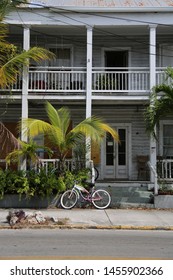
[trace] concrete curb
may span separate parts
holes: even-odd
[[[74,225],[76,224],[70,225],[58,225],[54,224],[52,225],[24,225],[6,226],[0,225],[0,230],[5,229],[28,229],[84,229],[89,229],[114,230],[156,230],[169,231],[173,231],[173,227],[171,226],[165,227],[167,226],[142,226],[118,225],[107,226],[93,225]]]

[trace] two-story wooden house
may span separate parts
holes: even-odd
[[[24,5],[8,15],[6,21],[9,25],[9,40],[18,46],[27,50],[32,46],[43,46],[56,54],[55,60],[36,65],[32,64],[28,71],[21,74],[18,83],[14,84],[11,93],[3,90],[0,96],[0,116],[4,124],[13,129],[20,118],[32,117],[37,118],[46,118],[44,106],[46,99],[57,108],[68,105],[72,114],[72,125],[92,115],[96,115],[102,118],[119,132],[121,142],[121,146],[114,142],[108,134],[100,148],[93,148],[92,157],[99,171],[100,179],[123,180],[131,181],[148,180],[154,183],[154,173],[157,159],[160,155],[165,159],[169,159],[168,163],[172,165],[173,149],[173,118],[169,117],[161,121],[158,132],[158,143],[146,134],[144,118],[144,107],[149,104],[149,99],[152,87],[165,81],[165,75],[164,71],[167,66],[173,66],[173,0],[141,0],[137,1],[131,0],[39,0],[34,0],[28,5]],[[151,161],[150,177],[139,160]],[[166,176],[172,178],[171,169],[165,162],[164,167],[170,172]],[[39,143],[44,143],[44,136],[38,138]]]

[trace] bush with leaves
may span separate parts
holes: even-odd
[[[150,134],[157,138],[156,135],[157,135],[156,131],[156,127],[159,123],[160,120],[166,117],[172,116],[173,110],[173,69],[172,67],[168,67],[165,72],[166,76],[165,82],[154,87],[152,93],[150,97],[150,104],[147,106],[144,114],[146,126],[146,131]]]
[[[20,197],[22,194],[26,194],[27,196],[29,189],[29,184],[28,179],[26,176],[25,172],[20,170],[21,171],[16,171],[8,170],[4,171],[3,172],[4,176],[0,176],[0,185],[3,179],[4,187],[4,194],[19,194]]]
[[[59,192],[58,179],[56,176],[56,174],[50,172],[46,173],[44,169],[42,169],[37,173],[33,171],[29,171],[27,174],[29,185],[29,196],[36,196],[43,197],[47,196],[47,197],[51,195],[56,194]]]
[[[53,195],[56,195],[72,187],[76,180],[79,184],[85,185],[88,178],[88,170],[84,169],[79,171],[74,171],[72,172],[68,171],[62,176],[57,177],[57,174],[50,171],[46,172],[43,168],[38,173],[33,170],[29,171],[24,171],[0,170],[0,199],[2,199],[5,194],[17,194],[21,197],[24,194],[27,198],[34,197],[49,197]]]
[[[66,171],[64,175],[64,176],[60,177],[62,178],[65,185],[66,189],[69,189],[73,187],[74,182],[77,182],[80,186],[80,184],[84,186],[87,184],[88,176],[88,174],[89,170],[87,169],[82,169],[78,171],[73,170],[75,171],[69,172],[71,171]]]
[[[3,170],[0,169],[0,199],[2,199],[4,195],[4,191],[6,184],[6,175]]]

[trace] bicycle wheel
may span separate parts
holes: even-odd
[[[61,206],[65,209],[69,209],[73,208],[76,204],[78,199],[78,195],[76,191],[74,190],[68,190],[64,192],[61,197],[60,202]]]
[[[92,196],[92,202],[95,207],[99,209],[103,209],[107,208],[110,204],[111,202],[111,198],[109,193],[105,190],[98,190],[94,191],[94,192]]]

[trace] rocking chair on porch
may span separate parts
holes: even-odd
[[[139,155],[138,157],[137,155],[137,160],[138,176],[138,180],[148,180],[149,178],[149,169],[147,165],[148,159],[149,161],[149,156],[147,156]]]

